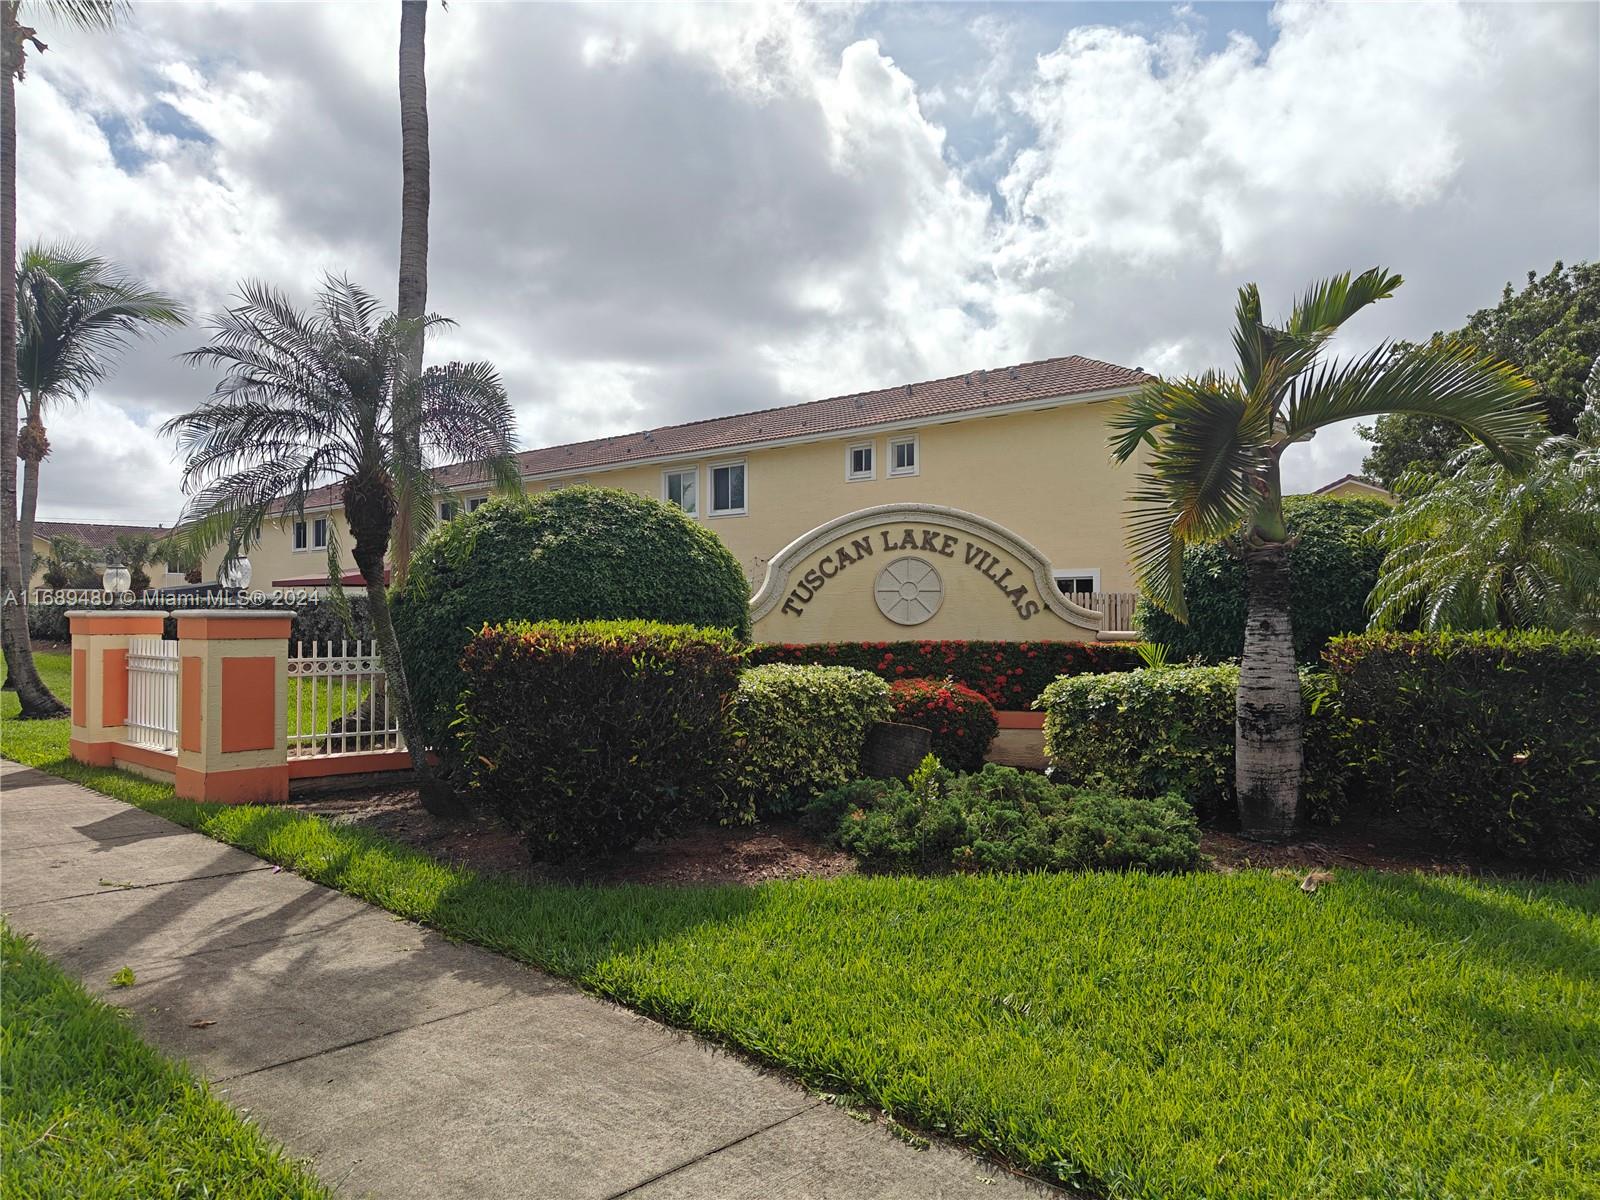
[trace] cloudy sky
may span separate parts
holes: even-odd
[[[473,5],[430,8],[428,52],[433,179],[430,306],[461,323],[429,356],[488,358],[500,367],[519,411],[524,448],[1074,352],[1165,373],[1226,365],[1233,290],[1256,280],[1276,311],[1310,278],[1377,263],[1403,272],[1406,287],[1351,325],[1342,349],[1453,327],[1531,269],[1600,256],[1600,8],[1595,5],[903,4],[813,8]],[[41,29],[50,46],[19,87],[20,240],[79,238],[204,313],[226,303],[240,278],[259,277],[307,298],[324,271],[342,272],[392,298],[399,226],[398,5],[141,4],[115,35]],[[88,405],[53,419],[40,510],[43,518],[173,521],[179,464],[156,427],[206,394],[213,380],[172,361],[200,338],[193,328],[138,347]],[[1363,449],[1352,430],[1333,430],[1294,452],[1288,483],[1304,490],[1358,467]]]

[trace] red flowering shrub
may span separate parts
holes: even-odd
[[[890,686],[895,722],[927,728],[931,734],[931,751],[946,768],[961,772],[975,772],[983,767],[986,753],[999,728],[993,705],[980,693],[953,681],[922,678],[896,680]]]
[[[891,682],[908,678],[949,678],[984,695],[997,710],[1026,710],[1049,683],[1063,675],[1100,674],[1140,669],[1143,665],[1132,643],[952,641],[911,641],[903,642],[851,642],[757,645],[746,660],[752,665],[768,663],[811,663],[865,669]]]

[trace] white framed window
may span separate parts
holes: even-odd
[[[467,512],[474,512],[487,502],[488,497],[475,497],[467,502]]]
[[[909,476],[918,474],[920,469],[919,437],[914,434],[908,436],[892,438],[888,443],[888,464],[887,475],[892,476]]]
[[[1074,568],[1054,571],[1053,575],[1058,590],[1064,595],[1070,596],[1080,593],[1100,592],[1100,568]]]
[[[710,468],[711,497],[710,516],[743,515],[747,513],[747,493],[746,462],[741,461],[713,464]]]
[[[453,499],[440,501],[438,512],[439,520],[446,521],[453,519],[459,511],[459,503]]]
[[[328,546],[329,523],[327,518],[317,518],[312,523],[312,547],[318,549],[324,549]]]
[[[566,487],[587,485],[589,481],[585,476],[573,479],[560,481],[552,481],[547,484],[546,490],[551,491],[561,490]]]
[[[691,516],[698,515],[698,467],[682,470],[663,471],[663,500],[676,505]]]
[[[302,552],[308,549],[308,531],[307,522],[303,520],[293,522],[292,535],[292,547],[295,552]]]
[[[870,480],[876,478],[875,442],[866,442],[848,446],[846,452],[846,481],[857,481]]]

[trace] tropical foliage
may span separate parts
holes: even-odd
[[[1537,384],[1551,433],[1571,435],[1584,404],[1584,385],[1592,362],[1600,352],[1600,262],[1577,263],[1568,268],[1559,262],[1543,277],[1530,270],[1525,288],[1516,292],[1508,282],[1498,305],[1475,312],[1454,334],[1435,334],[1435,340],[1454,339],[1518,366]],[[1374,444],[1362,467],[1392,490],[1409,466],[1436,475],[1442,473],[1469,440],[1458,425],[1436,417],[1398,413],[1379,417],[1371,426],[1359,426],[1357,430]],[[1413,348],[1407,343],[1396,343],[1401,352]]]
[[[413,373],[404,349],[417,328],[441,328],[451,323],[436,315],[414,323],[381,314],[375,298],[347,280],[328,277],[310,316],[298,310],[278,291],[257,282],[243,284],[240,305],[213,317],[211,343],[184,356],[189,362],[224,371],[210,400],[166,424],[188,456],[183,480],[189,502],[185,537],[192,552],[225,543],[224,568],[257,539],[267,522],[298,519],[318,486],[334,485],[347,517],[389,688],[428,804],[447,803],[435,789],[395,637],[387,596],[385,560],[400,494],[414,498],[413,527],[427,529],[435,509],[436,481],[411,453],[420,447],[423,462],[469,462],[500,487],[519,487],[512,456],[514,413],[494,367],[484,362],[452,362]],[[336,529],[329,539],[327,565],[331,592],[342,600],[340,547]]]
[[[178,302],[126,274],[81,244],[35,244],[24,251],[17,269],[18,325],[18,370],[24,408],[24,426],[19,435],[18,452],[24,466],[19,542],[25,576],[37,504],[42,460],[50,454],[45,418],[53,411],[83,401],[109,373],[117,355],[135,338],[185,323],[186,313]]]
[[[1296,659],[1302,663],[1315,663],[1331,636],[1363,631],[1367,623],[1367,598],[1377,580],[1384,552],[1372,530],[1375,523],[1391,510],[1383,501],[1315,496],[1291,496],[1284,499],[1285,522],[1292,539],[1287,555],[1290,577],[1290,612]],[[1241,535],[1237,532],[1216,541],[1185,545],[1181,575],[1189,619],[1185,623],[1142,599],[1136,609],[1136,623],[1143,638],[1166,645],[1173,661],[1196,659],[1211,663],[1239,659],[1243,649],[1248,588]]]
[[[1324,359],[1327,342],[1348,319],[1401,286],[1400,277],[1376,267],[1357,276],[1339,275],[1310,287],[1283,322],[1268,324],[1255,285],[1241,288],[1235,316],[1236,372],[1152,382],[1112,419],[1112,451],[1119,462],[1145,456],[1132,497],[1128,547],[1146,599],[1183,622],[1189,618],[1182,583],[1183,546],[1240,532],[1248,581],[1248,612],[1237,702],[1237,785],[1243,823],[1251,832],[1283,836],[1298,817],[1301,768],[1301,707],[1290,618],[1289,535],[1283,507],[1279,460],[1288,448],[1333,423],[1395,411],[1451,420],[1485,444],[1498,460],[1521,464],[1531,458],[1542,417],[1532,382],[1505,363],[1449,338],[1401,352],[1387,341],[1351,360]]]
[[[1375,527],[1386,553],[1372,598],[1372,625],[1377,628],[1480,629],[1502,626],[1600,633],[1600,360],[1597,356],[1589,385],[1591,407],[1576,421],[1577,435],[1549,437],[1540,444],[1530,470],[1514,474],[1477,446],[1459,452],[1442,478],[1415,467],[1404,475],[1398,488],[1403,503]]]

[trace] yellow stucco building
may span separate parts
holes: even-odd
[[[1084,639],[1107,627],[1103,618],[1067,599],[1072,593],[1130,593],[1135,585],[1125,551],[1125,501],[1136,467],[1114,467],[1109,458],[1107,418],[1147,378],[1136,370],[1071,356],[525,452],[518,456],[524,486],[529,492],[580,484],[619,488],[677,504],[720,537],[743,566],[752,585],[755,634],[763,640],[800,641],[911,638]],[[253,589],[313,587],[327,582],[326,547],[330,534],[338,539],[346,572],[354,573],[349,537],[334,488],[314,494],[302,520],[283,522],[249,549]],[[444,518],[482,503],[489,492],[469,464],[440,468]],[[214,578],[220,551],[208,560],[206,578]]]

